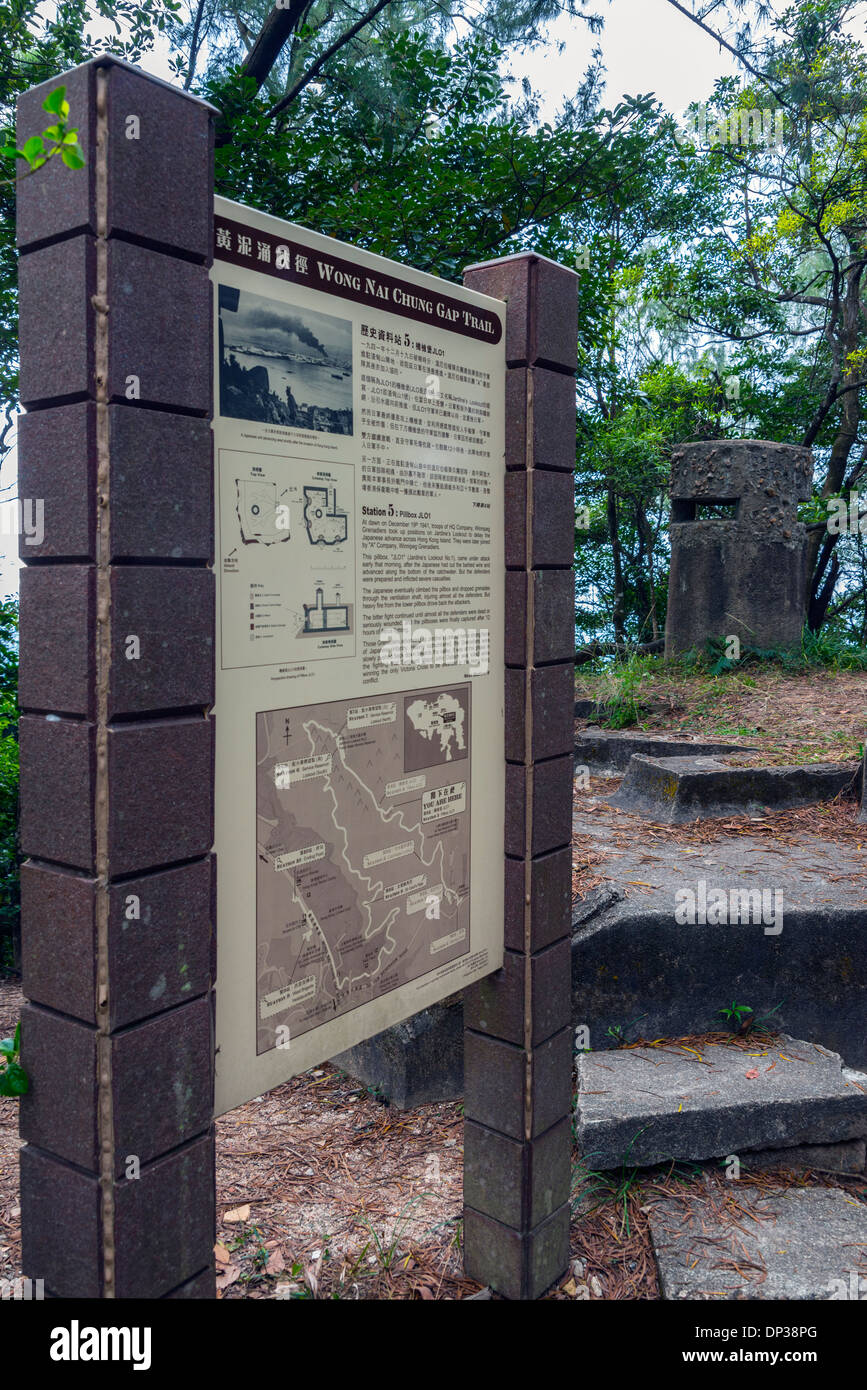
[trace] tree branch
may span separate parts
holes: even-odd
[[[190,47],[190,58],[184,84],[184,90],[189,90],[194,73],[196,63],[200,29],[204,10],[205,0],[199,0],[196,13]]]
[[[270,12],[251,50],[241,66],[242,75],[253,79],[258,91],[266,81],[284,46],[291,37],[310,0],[290,0],[285,8],[277,7]]]
[[[671,5],[723,47],[740,63],[745,67],[748,72],[769,89],[781,104],[788,109],[790,105],[781,94],[761,72],[753,66],[739,50],[697,16],[689,11],[679,0],[667,0]]]
[[[274,107],[266,114],[270,120],[283,112],[300,93],[318,74],[331,57],[373,20],[392,0],[378,0],[378,3],[327,48],[311,66],[305,75],[296,82]]]
[[[726,49],[753,77],[769,90],[785,110],[798,110],[797,105],[793,105],[771,82],[761,71],[751,64],[744,54],[708,25],[698,16],[692,13],[678,0],[667,0],[671,5],[693,23],[700,28],[722,47]],[[814,116],[815,122],[825,130],[829,129],[825,122]]]

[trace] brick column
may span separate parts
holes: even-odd
[[[40,106],[49,91],[63,83],[87,160],[83,172],[52,163],[19,186],[21,399],[27,410],[19,433],[20,495],[44,506],[44,537],[34,546],[22,536],[20,698],[23,981],[22,1061],[32,1085],[20,1104],[23,1271],[58,1297],[213,1297],[214,1185],[213,1110],[213,722],[214,582],[212,572],[211,380],[212,112],[209,106],[106,56],[26,92],[19,104],[19,143],[52,122]]]
[[[523,254],[467,269],[466,286],[507,301],[506,461],[505,500],[506,606],[505,659],[506,772],[504,968],[469,991],[465,1001],[464,1262],[468,1274],[513,1299],[535,1299],[567,1270],[569,1252],[572,1047],[570,969],[572,782],[574,731],[574,498],[577,275],[539,255]]]

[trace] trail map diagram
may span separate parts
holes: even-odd
[[[351,699],[256,714],[257,767],[257,1054],[263,1053],[404,984],[415,980],[469,952],[470,780],[470,685]],[[464,762],[445,761],[435,720],[444,713],[459,716]],[[433,736],[419,735],[414,727],[424,705],[431,713]],[[419,743],[428,749],[426,764],[407,765],[407,751]]]
[[[318,544],[333,545],[346,541],[348,533],[348,514],[337,507],[336,488],[321,486],[304,486],[304,521],[309,541],[314,545]]]

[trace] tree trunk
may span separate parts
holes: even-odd
[[[617,498],[613,486],[609,485],[607,489],[607,519],[612,552],[614,579],[613,624],[616,641],[625,642],[625,624],[624,620],[625,598],[623,575],[622,550],[619,534],[619,528],[617,508]]]
[[[641,582],[645,597],[646,611],[643,617],[642,628],[649,617],[651,626],[652,640],[658,640],[659,634],[656,608],[655,575],[653,548],[653,536],[645,508],[640,502],[636,500],[635,511],[637,529],[641,544],[641,555],[646,556],[647,566],[647,577],[642,573]]]
[[[838,537],[822,530],[807,532],[807,589],[805,599],[806,620],[811,631],[818,632],[825,619],[840,566],[833,554]],[[850,389],[841,397],[842,407],[841,418],[831,451],[827,475],[820,496],[825,499],[840,491],[844,486],[850,453],[857,439],[861,417],[860,389]],[[840,359],[844,364],[858,349],[861,267],[849,274],[840,327]],[[841,386],[853,386],[860,378],[860,372],[848,366],[843,373]]]

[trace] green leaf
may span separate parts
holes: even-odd
[[[60,86],[52,91],[42,104],[44,110],[53,114],[59,114],[64,103],[66,89],[65,86]]]
[[[6,1038],[1,1040],[0,1041],[0,1054],[12,1054],[18,1050],[15,1042],[13,1038]]]
[[[52,114],[57,114],[61,125],[64,125],[69,115],[70,110],[68,102],[63,102],[58,112]]]
[[[32,165],[35,157],[44,155],[44,143],[41,136],[33,136],[25,142],[20,153]]]
[[[85,168],[85,161],[80,147],[77,143],[74,148],[66,146],[62,147],[61,154],[62,162],[69,168],[75,170]]]
[[[0,1071],[0,1095],[11,1096],[17,1096],[27,1093],[29,1089],[29,1079],[23,1069],[16,1063],[12,1062],[8,1064],[4,1071]]]

